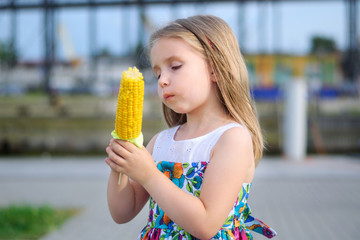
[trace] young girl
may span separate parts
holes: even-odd
[[[158,93],[163,103],[163,111],[165,119],[170,128],[154,136],[146,148],[140,149],[126,141],[112,140],[106,150],[108,155],[106,162],[111,169],[108,185],[108,203],[111,214],[115,222],[120,223],[128,222],[136,216],[150,198],[150,210],[148,223],[140,234],[139,239],[253,239],[249,229],[261,233],[270,238],[277,235],[272,229],[251,215],[247,200],[255,168],[262,155],[263,143],[260,129],[249,93],[247,70],[239,49],[237,41],[231,29],[223,20],[213,16],[195,16],[190,18],[176,20],[153,34],[150,39],[150,55],[153,71],[158,79]],[[121,184],[118,184],[119,173],[123,173]]]

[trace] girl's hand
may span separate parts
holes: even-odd
[[[109,145],[106,149],[108,156],[106,163],[110,166],[112,170],[116,172],[120,172],[125,174],[135,181],[142,185],[148,181],[157,169],[155,165],[154,161],[150,153],[149,153],[144,146],[140,149],[131,143],[123,140],[118,140],[112,139]]]

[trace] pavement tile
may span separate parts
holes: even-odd
[[[274,239],[283,240],[312,239],[334,239],[349,240],[358,239],[360,235],[360,158],[351,158],[344,156],[310,156],[302,162],[294,162],[280,158],[266,158],[260,162],[255,175],[249,199],[249,204],[255,216],[267,223],[277,231],[279,235]],[[60,207],[74,207],[81,208],[82,212],[68,221],[59,229],[45,236],[42,240],[74,239],[78,240],[121,239],[136,239],[140,231],[146,223],[149,206],[145,206],[139,215],[129,223],[121,225],[115,224],[112,220],[107,207],[106,196],[106,187],[109,170],[102,157],[82,158],[73,157],[61,158],[0,158],[0,205],[4,206],[15,203],[48,204]],[[254,232],[254,240],[267,239]]]

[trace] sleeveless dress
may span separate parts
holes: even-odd
[[[225,131],[234,127],[243,127],[239,124],[235,123],[230,123],[202,136],[187,140],[175,141],[174,136],[180,126],[174,127],[161,132],[158,136],[155,143],[153,151],[153,157],[158,169],[166,175],[173,183],[184,191],[199,198],[204,173],[209,162],[211,152],[218,140]],[[250,215],[251,211],[247,203],[250,189],[252,183],[244,183],[236,201],[225,222],[222,227],[211,239],[230,240],[228,239],[237,240],[253,239],[249,230],[257,232],[271,238],[276,235],[276,232],[261,221],[255,218]],[[194,240],[198,239],[188,233],[171,220],[150,196],[150,202],[149,206],[150,210],[148,222],[139,235],[138,240],[173,240],[177,239],[190,240]]]

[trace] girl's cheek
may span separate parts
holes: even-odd
[[[162,100],[163,100],[162,97],[162,90],[160,86],[158,84],[158,91],[157,89],[158,97]]]

